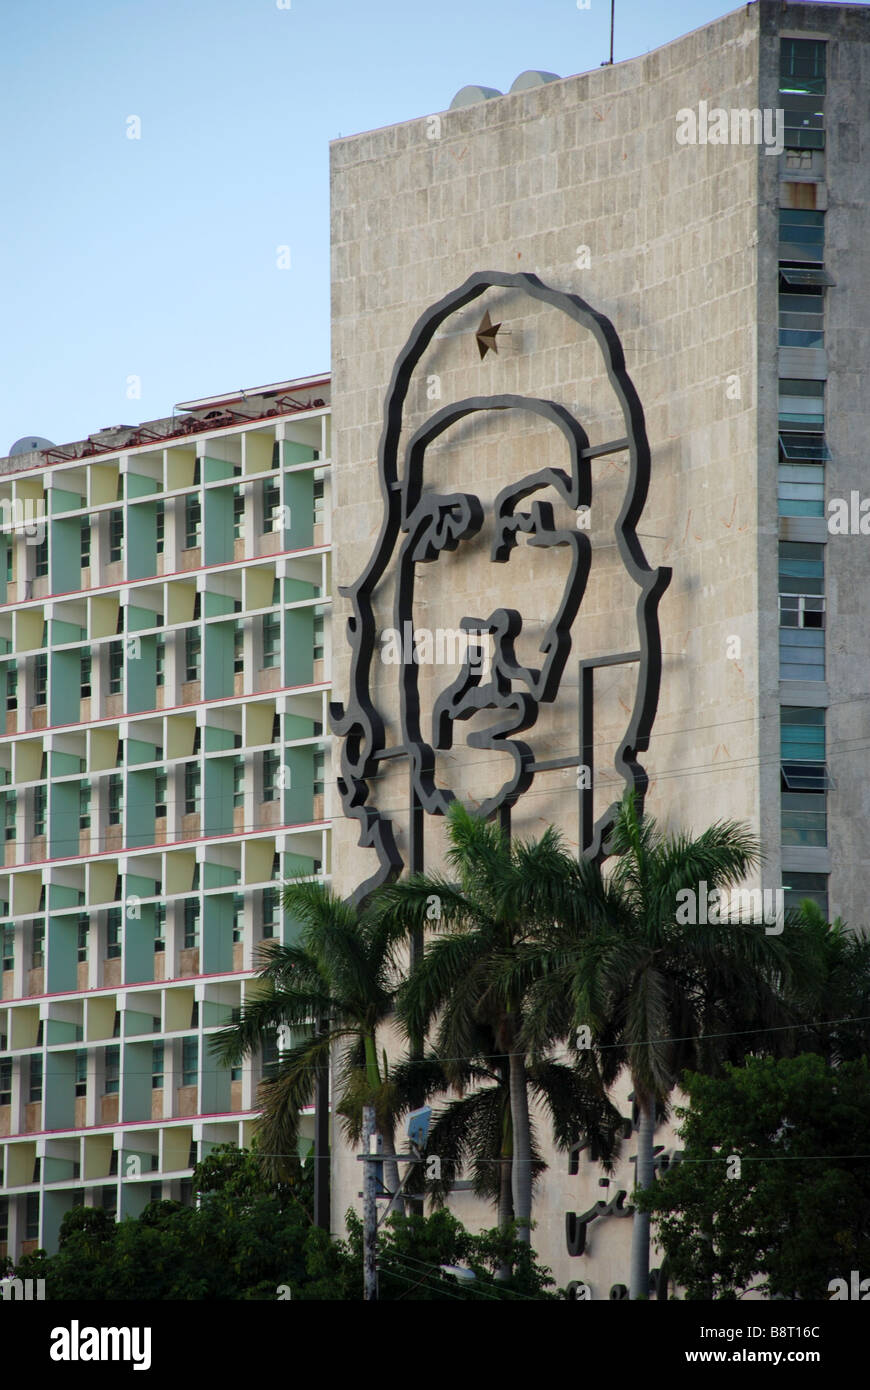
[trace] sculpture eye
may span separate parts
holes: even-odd
[[[482,526],[484,514],[482,505],[477,497],[471,494],[436,495],[425,496],[416,509],[408,527],[410,535],[413,561],[425,563],[436,560],[441,552],[455,550],[460,542],[476,534]]]

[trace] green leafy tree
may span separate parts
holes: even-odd
[[[454,801],[447,812],[447,866],[452,875],[418,874],[382,889],[377,900],[378,915],[392,926],[435,928],[436,935],[398,994],[399,1013],[410,1035],[424,1036],[435,1028],[434,1051],[450,1084],[463,1093],[438,1116],[429,1151],[442,1144],[449,1171],[470,1160],[476,1190],[497,1200],[501,1226],[515,1219],[520,1241],[530,1242],[533,1179],[540,1164],[530,1117],[529,1097],[532,1093],[550,1112],[555,1140],[563,1148],[591,1138],[606,1162],[618,1147],[621,1122],[588,1058],[578,1058],[573,1068],[554,1059],[542,1047],[530,1066],[524,1028],[527,994],[543,967],[541,943],[552,939],[555,905],[572,880],[577,865],[552,827],[537,841],[510,840],[497,825],[485,822]]]
[[[735,1299],[752,1289],[771,1297],[827,1300],[832,1279],[849,1279],[852,1269],[870,1277],[870,1099],[870,1069],[865,1058],[831,1067],[817,1054],[792,1058],[749,1058],[743,1067],[729,1067],[721,1078],[690,1074],[682,1082],[689,1103],[678,1110],[686,1156],[636,1199],[656,1220],[657,1239],[668,1257],[671,1275],[689,1299]]]
[[[285,886],[284,905],[303,925],[299,945],[270,945],[260,952],[259,990],[243,1007],[240,1020],[214,1036],[211,1049],[227,1066],[236,1064],[282,1030],[292,1030],[289,1047],[282,1049],[273,1073],[261,1082],[259,1096],[263,1112],[257,1129],[266,1170],[272,1177],[285,1177],[297,1171],[300,1111],[313,1101],[316,1069],[328,1066],[332,1048],[339,1048],[339,1097],[336,1104],[350,1142],[360,1141],[363,1106],[374,1105],[378,1128],[384,1139],[385,1177],[393,1192],[399,1186],[393,1135],[396,1117],[405,1102],[392,1082],[385,1053],[379,1053],[379,1030],[392,1013],[400,975],[398,944],[404,934],[387,920],[342,901],[323,884],[303,881]]]
[[[526,1019],[526,1035],[534,1052],[558,1037],[576,1040],[577,1026],[587,1026],[603,1080],[610,1085],[627,1066],[639,1115],[636,1185],[639,1192],[652,1184],[655,1125],[667,1112],[669,1097],[684,1067],[716,1073],[725,1060],[739,1060],[749,1048],[776,1048],[785,1035],[773,1031],[795,1017],[783,995],[809,976],[813,957],[800,931],[768,935],[762,926],[738,921],[679,923],[677,917],[683,894],[727,889],[741,882],[759,859],[759,844],[743,825],[719,821],[696,837],[661,832],[653,819],[639,817],[634,796],[625,796],[609,843],[614,858],[606,867],[587,861],[577,861],[555,907],[556,923],[545,968],[532,988]],[[641,1207],[633,1220],[630,1289],[632,1299],[649,1296],[649,1215]]]

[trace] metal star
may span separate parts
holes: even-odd
[[[498,350],[496,342],[498,331],[502,327],[501,323],[495,324],[491,322],[489,311],[487,310],[475,335],[481,359],[482,360],[490,349],[497,354]]]

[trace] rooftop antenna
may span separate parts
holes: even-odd
[[[611,13],[610,36],[610,51],[609,64],[605,61],[600,65],[613,65],[614,59],[614,26],[615,4],[615,0],[611,0]]]

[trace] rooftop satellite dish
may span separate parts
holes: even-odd
[[[526,70],[517,77],[510,88],[510,94],[538,87],[553,81],[561,80],[557,74],[541,70]]]
[[[9,451],[9,457],[19,456],[34,451],[49,449],[54,447],[53,442],[41,436],[27,435],[17,440],[11,447]]]
[[[503,95],[498,89],[473,84],[464,86],[454,97],[448,109],[452,110],[471,105]]]

